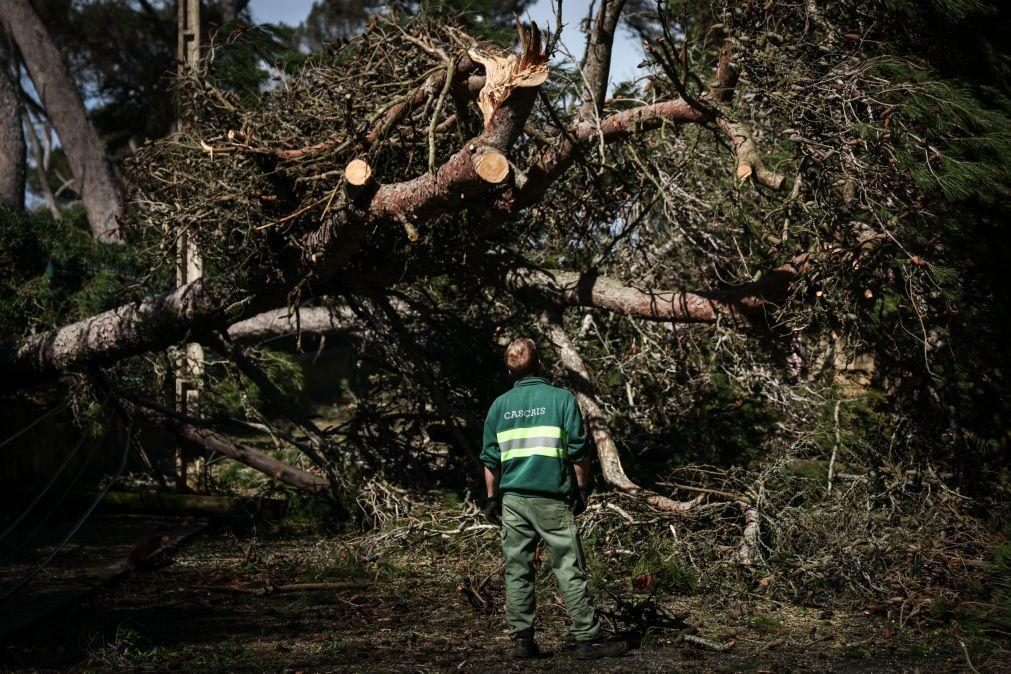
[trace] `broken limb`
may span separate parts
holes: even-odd
[[[330,439],[270,380],[266,372],[250,359],[242,347],[228,342],[221,334],[215,332],[204,335],[204,341],[215,350],[236,364],[239,369],[266,397],[286,417],[304,433],[308,442],[299,444],[300,449],[323,471],[335,495],[344,493],[344,485],[333,470],[331,464],[319,453],[332,446]]]
[[[527,268],[512,269],[504,275],[505,285],[515,293],[533,295],[560,306],[579,306],[605,309],[631,317],[680,323],[712,323],[722,316],[738,319],[754,320],[765,315],[769,304],[775,305],[784,299],[790,283],[807,268],[808,255],[800,255],[754,282],[719,290],[695,292],[639,288],[616,279],[589,272],[582,273],[559,270],[542,270]]]
[[[328,489],[328,481],[323,477],[290,465],[258,450],[246,446],[209,429],[200,420],[164,407],[155,402],[117,391],[119,403],[133,415],[137,415],[163,429],[176,435],[185,442],[207,450],[219,453],[297,489],[314,494],[321,494]]]

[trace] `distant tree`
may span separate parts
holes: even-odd
[[[79,184],[78,189],[88,214],[89,225],[94,236],[100,240],[116,241],[120,239],[117,222],[123,208],[123,187],[106,154],[105,146],[88,118],[81,95],[71,77],[53,40],[28,0],[8,0],[0,5],[0,22],[15,42],[48,117],[56,129],[74,175]]]
[[[19,210],[24,207],[26,153],[25,140],[22,128],[22,108],[19,92],[14,77],[15,72],[5,40],[0,35],[0,206],[5,206]]]
[[[508,39],[508,30],[512,24],[514,15],[522,16],[532,0],[392,0],[317,0],[312,6],[305,20],[296,28],[295,39],[300,49],[310,52],[319,52],[359,34],[373,17],[397,13],[412,16],[423,12],[433,20],[450,20],[465,27],[477,37]]]

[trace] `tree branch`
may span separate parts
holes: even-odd
[[[300,308],[297,313],[287,308],[281,308],[265,312],[233,324],[226,329],[230,341],[238,344],[249,345],[260,343],[268,339],[297,334],[320,336],[353,330],[357,325],[353,312],[347,307],[320,306]]]
[[[621,463],[620,457],[603,412],[595,398],[589,374],[577,349],[562,327],[560,310],[553,308],[541,311],[540,320],[547,330],[549,339],[557,352],[561,363],[570,374],[574,385],[574,392],[585,417],[588,428],[595,442],[603,476],[607,483],[624,491],[638,492],[639,487],[627,477]]]
[[[603,412],[596,400],[594,388],[587,369],[578,350],[561,325],[561,311],[556,308],[547,308],[540,313],[540,319],[547,329],[549,338],[556,350],[562,364],[572,377],[574,392],[595,442],[604,479],[609,484],[623,491],[642,494],[646,501],[658,509],[670,512],[686,512],[700,504],[707,495],[702,494],[688,501],[678,502],[655,493],[645,492],[627,476],[621,463],[619,453]]]
[[[626,0],[601,0],[601,4],[591,24],[583,62],[584,86],[581,97],[582,102],[575,112],[579,120],[592,120],[598,118],[603,109],[607,93],[612,55],[613,43],[618,22]]]
[[[644,289],[628,285],[618,280],[591,272],[582,273],[559,270],[515,269],[506,273],[504,282],[511,291],[519,294],[534,295],[559,306],[577,306],[601,308],[628,316],[650,320],[683,323],[711,323],[721,316],[752,321],[763,317],[769,303],[781,302],[785,298],[788,285],[807,268],[808,255],[800,255],[754,282],[735,287],[713,291],[701,292]]]
[[[208,450],[219,453],[297,489],[314,494],[318,494],[328,489],[328,481],[322,477],[282,462],[264,453],[233,441],[208,429],[184,423],[175,424],[167,421],[161,425],[188,442]]]
[[[508,215],[536,203],[553,183],[575,162],[593,139],[602,137],[604,142],[608,143],[623,139],[633,134],[653,130],[668,122],[677,123],[699,123],[706,120],[706,113],[694,107],[682,99],[675,99],[614,113],[601,120],[599,125],[583,120],[577,121],[571,125],[558,145],[546,151],[527,171],[525,184],[520,188],[509,191],[497,200],[494,205],[495,212],[500,215]]]

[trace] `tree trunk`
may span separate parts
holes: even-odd
[[[26,148],[22,125],[22,108],[16,83],[12,75],[12,63],[5,45],[0,40],[0,204],[21,211],[24,207],[26,158]]]
[[[609,80],[613,43],[619,19],[626,0],[602,0],[596,16],[592,16],[583,62],[584,85],[582,95],[582,102],[577,111],[577,116],[581,119],[592,119],[603,111]]]
[[[57,48],[45,27],[27,0],[3,0],[0,4],[0,21],[16,42],[48,116],[54,124],[69,162],[86,210],[92,234],[100,240],[113,242],[120,239],[117,220],[122,211],[124,197],[122,187],[107,158],[104,145],[88,119],[80,94],[73,82]]]
[[[5,375],[0,386],[9,388],[51,379],[66,371],[88,366],[102,366],[137,354],[165,348],[182,341],[193,331],[203,331],[224,326],[242,317],[233,307],[241,307],[248,316],[283,302],[283,298],[267,292],[258,295],[247,303],[231,303],[228,291],[218,287],[213,278],[205,278],[164,294],[150,297],[130,303],[49,332],[28,337],[19,344],[0,347],[0,369]]]

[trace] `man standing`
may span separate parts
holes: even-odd
[[[552,569],[572,623],[571,632],[577,642],[576,658],[591,659],[621,655],[628,649],[625,641],[609,641],[600,637],[600,627],[588,598],[585,563],[574,516],[583,510],[593,482],[589,462],[590,450],[575,397],[568,390],[551,386],[541,375],[541,364],[534,341],[521,337],[506,347],[505,365],[516,381],[514,387],[494,401],[487,416],[480,460],[484,464],[488,501],[484,512],[492,519],[501,514],[505,576],[506,612],[511,637],[515,642],[513,657],[528,658],[540,655],[534,638],[535,594],[534,554],[540,539],[550,548]]]

